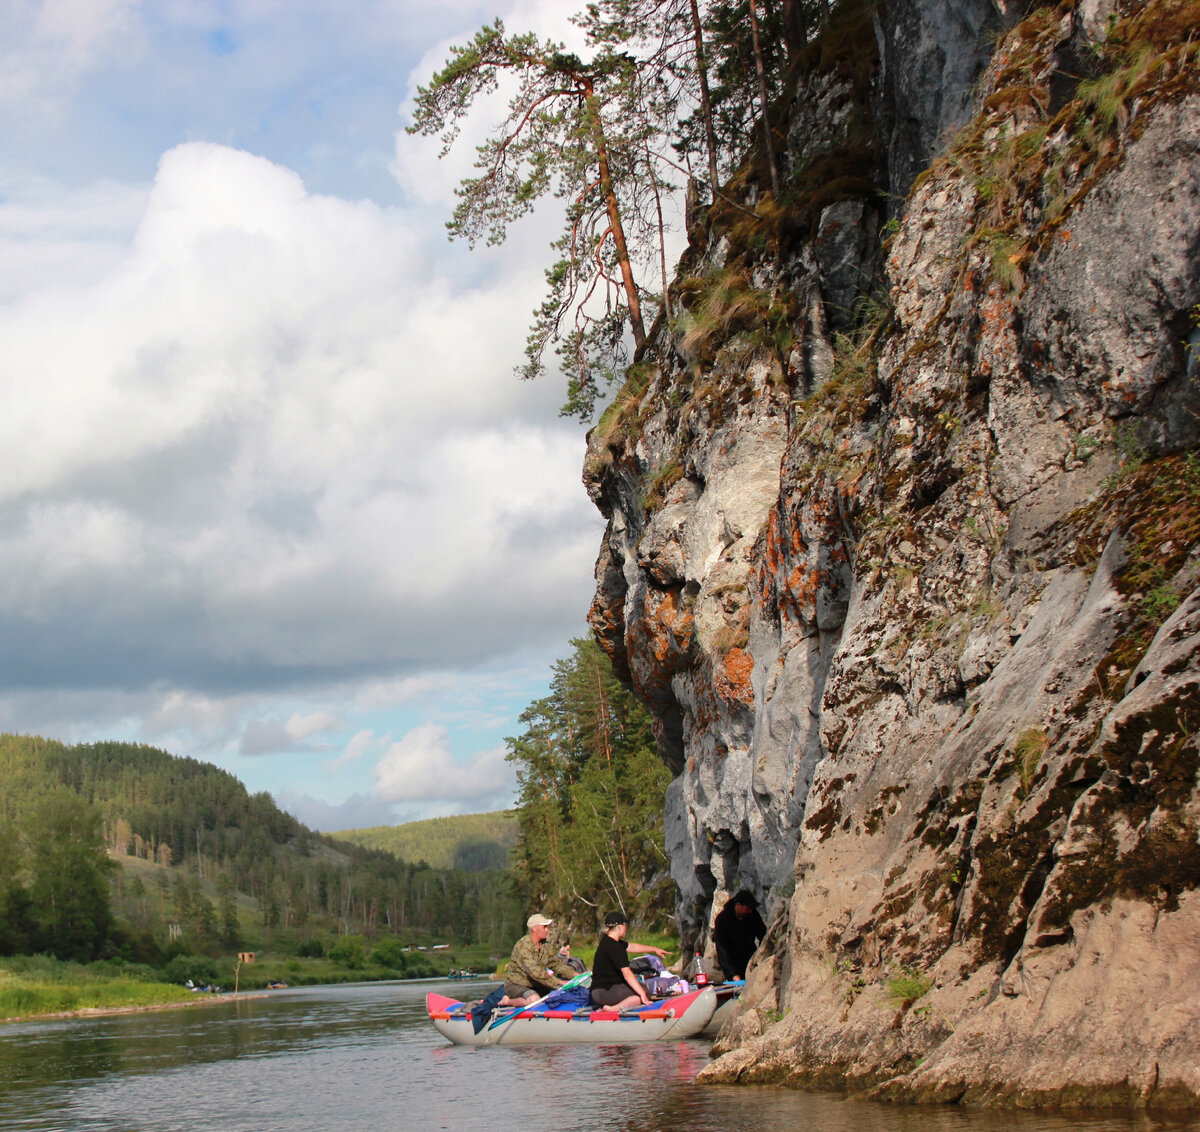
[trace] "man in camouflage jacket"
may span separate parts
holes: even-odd
[[[553,921],[540,914],[533,914],[527,921],[528,934],[517,941],[504,973],[506,1002],[501,1005],[516,1005],[522,1002],[532,1002],[571,979],[577,974],[548,942],[549,928]]]

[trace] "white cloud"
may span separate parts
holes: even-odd
[[[340,770],[344,767],[358,762],[376,744],[376,737],[372,730],[367,729],[357,732],[346,745],[341,754],[336,758],[324,764],[326,771],[332,774]]]
[[[355,794],[339,802],[333,802],[291,789],[282,789],[273,794],[276,804],[312,829],[331,832],[395,824],[397,819],[394,807],[376,800],[365,794]]]
[[[285,721],[272,718],[258,718],[250,720],[245,727],[240,746],[240,753],[247,755],[257,755],[318,749],[328,749],[329,743],[314,744],[309,741],[312,736],[335,731],[345,724],[334,712],[318,711],[305,715],[295,713]]]
[[[289,719],[286,725],[286,731],[295,740],[303,740],[312,735],[329,732],[341,727],[344,723],[335,713],[328,711],[317,711],[308,714],[294,713]]]
[[[82,76],[119,42],[130,56],[140,49],[136,17],[139,0],[14,0],[0,9],[0,102],[22,103],[26,108],[43,101],[58,108],[69,97]]]
[[[243,734],[239,750],[240,754],[251,756],[274,754],[289,748],[292,740],[285,727],[275,720],[263,720],[255,719],[248,723]]]
[[[402,704],[419,702],[423,699],[451,691],[459,685],[459,678],[451,672],[425,672],[395,680],[374,680],[362,682],[356,689],[355,705],[360,711]]]
[[[513,778],[512,770],[504,761],[504,747],[478,753],[465,763],[456,762],[452,757],[446,728],[438,724],[428,723],[412,729],[398,742],[391,745],[375,768],[376,782],[373,795],[378,800],[390,802],[413,802],[450,799],[465,800],[481,799],[511,789]]]
[[[148,186],[102,181],[84,190],[66,187],[40,177],[0,177],[0,260],[6,267],[0,278],[0,304],[32,293],[91,284],[109,275],[118,267],[145,206]]]
[[[556,225],[554,203],[521,224],[506,247],[471,252],[446,240],[443,225],[472,150],[432,169],[418,139],[395,135],[413,61],[425,51],[430,70],[496,12],[479,1],[356,0],[347,10],[319,0],[162,0],[13,0],[0,9],[0,260],[0,350],[5,411],[0,422],[0,728],[78,741],[124,738],[215,761],[315,816],[388,819],[509,804],[512,783],[497,749],[460,765],[436,741],[412,748],[413,726],[436,711],[460,750],[487,750],[513,729],[519,693],[543,682],[545,657],[581,630],[602,523],[579,485],[583,430],[556,417],[562,386],[513,379]],[[561,37],[575,0],[520,0],[502,12],[508,27]],[[424,797],[371,797],[371,763],[387,750],[381,766],[407,766]],[[394,149],[408,195],[382,170]]]
[[[578,483],[581,434],[552,415],[558,390],[536,389],[510,376],[538,275],[514,255],[509,273],[489,286],[458,287],[441,275],[433,251],[398,211],[308,194],[295,174],[253,155],[208,144],[187,144],[164,155],[139,227],[119,266],[97,281],[33,292],[0,309],[0,346],[6,358],[8,386],[0,436],[7,457],[0,471],[0,619],[20,640],[35,616],[44,641],[82,616],[98,638],[120,620],[160,679],[181,680],[188,665],[218,670],[247,665],[269,681],[367,664],[401,673],[492,654],[529,628],[582,611],[599,524]],[[140,681],[109,656],[103,663],[110,680]],[[83,647],[64,666],[101,661]],[[87,608],[83,594],[106,594]]]

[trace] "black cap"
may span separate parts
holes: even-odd
[[[748,890],[742,889],[733,898],[733,903],[740,904],[753,908],[757,908],[758,903],[754,895]]]
[[[604,922],[605,928],[611,928],[628,922],[627,916],[619,912],[610,912],[605,915]]]

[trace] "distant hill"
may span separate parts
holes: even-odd
[[[479,814],[450,816],[387,826],[332,832],[328,836],[369,849],[386,852],[404,861],[415,863],[423,861],[432,867],[477,872],[493,869],[506,870],[510,865],[510,853],[517,841],[518,821],[515,811],[497,811]]]
[[[167,934],[194,952],[240,949],[253,925],[252,943],[323,936],[403,936],[405,943],[430,936],[469,944],[519,935],[520,907],[492,869],[506,870],[517,823],[513,814],[497,814],[440,820],[454,823],[454,833],[438,829],[440,822],[416,823],[434,830],[414,835],[404,859],[389,850],[340,834],[337,839],[316,833],[279,808],[267,792],[251,794],[237,778],[216,766],[139,744],[112,742],[70,745],[38,737],[0,734],[0,953],[21,952],[29,941],[4,938],[15,900],[34,922],[41,913],[31,891],[39,853],[55,843],[47,801],[74,796],[93,814],[109,857],[123,868],[110,879],[115,912],[129,939],[140,934],[139,955],[168,944]],[[449,863],[441,868],[425,863],[435,858]]]

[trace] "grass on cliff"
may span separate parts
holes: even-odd
[[[602,413],[594,431],[596,440],[602,447],[618,442],[636,421],[649,385],[657,374],[655,367],[641,363],[631,366],[627,372],[625,383]]]
[[[695,374],[713,365],[719,351],[738,339],[743,360],[760,351],[765,351],[779,363],[778,377],[782,377],[784,360],[795,339],[795,323],[800,313],[797,298],[789,292],[780,294],[754,285],[747,267],[740,263],[733,263],[711,275],[691,276],[681,281],[676,288],[682,310],[675,320],[676,351]]]
[[[932,988],[932,980],[930,976],[913,968],[906,966],[900,969],[899,973],[890,978],[885,985],[887,1000],[898,1009],[904,1009],[924,996]]]
[[[1018,796],[1023,800],[1028,796],[1044,755],[1048,748],[1048,740],[1044,727],[1029,727],[1019,734],[1013,747],[1013,751],[1019,784]]]
[[[1087,693],[1112,697],[1138,663],[1160,625],[1178,605],[1190,577],[1186,567],[1200,541],[1200,453],[1155,458],[1154,454],[1131,448],[1126,460],[1095,500],[1071,515],[1080,530],[1074,553],[1078,565],[1092,567],[1099,561],[1110,536],[1119,530],[1126,555],[1114,578],[1118,591],[1129,600],[1129,613],[1107,657],[1096,667],[1096,680]]]
[[[964,127],[951,151],[915,180],[914,192],[928,176],[952,167],[972,183],[977,197],[977,228],[966,249],[980,248],[988,261],[989,279],[1011,295],[1023,289],[1025,268],[1063,229],[1063,223],[1107,173],[1123,160],[1127,143],[1143,130],[1151,107],[1200,90],[1200,43],[1194,31],[1200,24],[1200,0],[1152,0],[1131,14],[1115,16],[1104,40],[1094,47],[1086,75],[1067,76],[1057,66],[1061,9],[1048,5],[1036,8],[1005,38],[1000,51],[1005,63],[975,118]],[[1074,83],[1066,102],[1054,109],[1051,83]]]

